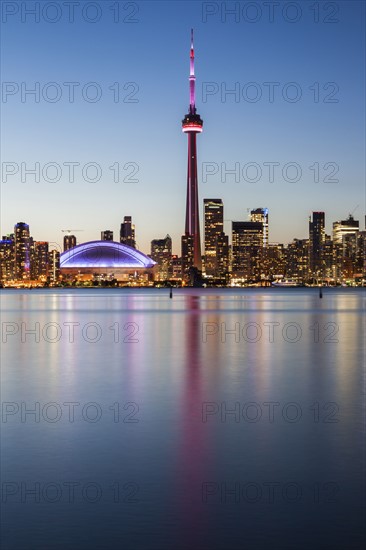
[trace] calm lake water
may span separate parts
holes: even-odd
[[[5,290],[1,292],[2,324],[1,398],[2,548],[18,550],[94,549],[160,550],[343,549],[363,548],[365,540],[365,376],[365,294],[363,289],[324,289],[321,300],[316,289],[176,289],[171,300],[167,289],[96,290]]]

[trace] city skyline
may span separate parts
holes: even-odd
[[[99,240],[108,240],[116,242],[122,242],[140,250],[146,254],[150,254],[151,245],[152,241],[160,240],[164,240],[164,235],[151,235],[147,249],[140,248],[134,240],[135,235],[136,225],[132,224],[133,244],[127,240],[121,240],[121,227],[126,223],[122,221],[117,232],[109,226],[107,230],[96,230],[94,238],[88,239],[74,235],[72,231],[68,229],[68,234],[64,236],[58,242],[46,240],[48,243],[61,252],[75,245],[65,246],[71,236],[73,243],[75,236],[78,244]],[[315,210],[304,220],[307,228],[307,234],[300,238],[296,236],[290,237],[288,241],[280,242],[272,240],[270,236],[273,229],[272,224],[267,222],[266,235],[265,239],[268,239],[268,243],[273,245],[280,244],[286,246],[290,244],[295,240],[309,239],[309,223],[311,216],[315,213],[320,213],[324,214],[324,233],[334,239],[334,225],[339,224],[350,217],[354,219],[360,231],[366,231],[366,217],[360,219],[357,215],[349,212],[341,218],[334,220],[330,220],[326,212]],[[234,220],[230,220],[230,225],[229,230],[225,232],[229,238],[230,245],[232,243],[232,223],[244,223],[254,221],[253,214],[256,210],[261,210],[266,211],[267,218],[270,213],[268,208],[260,207],[249,210],[246,214],[246,218]],[[16,225],[20,223],[25,223],[29,228],[31,224],[23,220],[19,220],[12,225],[11,230],[2,233],[1,237],[6,237],[14,234]],[[225,206],[221,198],[202,198],[202,204],[211,203],[215,201],[220,201],[223,208]],[[202,220],[203,227],[202,236],[205,232],[205,207],[202,208],[203,214]],[[205,253],[205,240],[201,236],[201,241],[202,257]],[[44,241],[46,237],[44,235],[37,239],[32,232],[33,241]],[[177,255],[174,250],[173,240],[166,230],[165,236],[169,236],[172,242],[172,254]],[[180,255],[181,251],[181,242],[178,238],[179,242],[175,243]],[[127,218],[131,224],[132,216],[124,216],[123,219]],[[111,240],[111,234],[115,237]],[[119,238],[115,238],[118,234]]]
[[[53,54],[41,50],[32,23],[25,25],[13,17],[4,28],[5,47],[15,52],[10,62],[6,56],[3,68],[4,80],[32,87],[32,82],[43,84],[53,81],[62,83],[78,81],[80,85],[97,80],[104,92],[100,101],[91,104],[76,93],[74,103],[66,102],[65,95],[57,102],[34,101],[31,94],[22,103],[20,91],[2,98],[3,130],[2,160],[19,166],[19,172],[2,179],[2,203],[8,207],[2,213],[1,234],[8,234],[16,221],[25,220],[32,228],[34,238],[62,244],[61,227],[81,227],[84,241],[94,240],[107,228],[117,234],[124,215],[131,215],[137,227],[136,241],[139,249],[149,252],[151,240],[171,234],[174,253],[180,254],[180,240],[184,226],[186,157],[181,132],[176,124],[186,103],[186,85],[187,33],[194,26],[198,56],[197,102],[206,124],[205,139],[201,140],[198,161],[200,227],[202,235],[203,198],[222,197],[229,220],[245,220],[250,210],[264,206],[269,208],[271,219],[270,241],[286,243],[307,237],[308,216],[315,210],[326,211],[326,232],[331,233],[331,222],[346,218],[351,211],[362,222],[364,214],[363,116],[362,76],[357,70],[362,54],[362,5],[340,3],[341,24],[314,23],[305,9],[302,19],[292,24],[282,18],[271,23],[264,18],[255,25],[239,25],[229,15],[224,23],[216,17],[203,17],[202,6],[193,6],[187,15],[182,3],[175,3],[176,30],[164,26],[164,14],[171,16],[166,4],[140,2],[139,22],[119,28],[99,23],[92,27],[101,39],[108,30],[111,47],[107,55],[102,39],[90,53],[90,62],[79,66],[77,48],[90,31],[90,25],[76,20],[74,26],[67,24],[71,42],[65,44],[63,38],[66,23],[51,25],[41,21],[42,29],[52,42]],[[108,89],[117,82],[137,82],[136,103],[113,102],[115,90]],[[97,163],[104,173],[98,182],[88,183],[79,175],[86,163]],[[42,181],[42,170],[49,163],[56,163],[63,169],[60,181],[53,183]],[[290,162],[301,167],[302,176],[299,182],[283,181],[283,170]],[[38,185],[30,173],[22,180],[21,162],[30,168],[40,162],[41,181]],[[44,68],[37,73],[30,71],[23,55],[26,42],[28,54],[42,62]],[[301,90],[301,100],[292,103],[291,96],[297,87],[287,87],[288,97],[283,99],[283,85],[294,81]],[[349,40],[331,51],[326,39],[346,33]],[[250,82],[258,84],[262,97],[259,102],[248,101],[255,88],[244,88]],[[113,182],[118,162],[123,176],[135,183]],[[76,162],[74,183],[67,182],[70,162]],[[269,91],[268,82],[280,82],[273,87],[274,101],[264,100]],[[143,55],[147,43],[155,64],[147,63]],[[261,167],[262,175],[259,182],[253,183],[255,164]],[[276,25],[281,26],[282,39],[273,43],[274,31]],[[120,54],[128,43],[135,45],[128,58]],[[20,24],[24,31],[15,44],[12,35]],[[224,232],[231,234],[230,221],[225,221]],[[288,50],[286,43],[290,38],[294,44],[293,52]],[[155,120],[157,112],[165,112],[157,126]],[[240,101],[236,102],[236,82],[240,89]],[[324,101],[332,91],[335,102]],[[294,176],[291,166],[286,179],[292,180]],[[145,129],[149,126],[153,129],[155,140]],[[339,179],[338,183],[325,183],[327,179]],[[133,94],[131,86],[122,93]],[[248,164],[247,180],[242,176]],[[272,165],[275,180],[270,182]]]
[[[270,233],[269,213],[267,208],[258,208],[250,211],[250,221],[232,221],[231,242],[223,230],[224,214],[224,205],[221,199],[204,199],[204,226],[203,255],[199,258],[203,269],[198,269],[194,262],[192,235],[186,233],[182,238],[182,257],[172,254],[172,239],[168,233],[164,239],[151,239],[151,253],[147,255],[137,249],[135,238],[135,226],[131,216],[125,216],[120,231],[120,242],[113,241],[113,232],[107,229],[101,233],[101,240],[78,242],[71,229],[65,230],[63,250],[46,241],[35,240],[31,234],[29,224],[18,222],[14,227],[14,233],[4,236],[0,242],[0,283],[11,285],[24,284],[59,285],[104,283],[108,285],[129,284],[148,286],[157,283],[196,286],[230,286],[245,285],[264,286],[280,284],[283,279],[286,285],[343,284],[364,284],[366,263],[366,230],[362,230],[359,221],[350,214],[347,219],[334,221],[331,234],[325,233],[325,212],[314,211],[309,219],[308,239],[295,239],[287,244],[271,243],[268,238]]]

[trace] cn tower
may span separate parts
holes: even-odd
[[[202,132],[203,128],[203,122],[196,110],[195,101],[195,78],[194,59],[193,28],[191,34],[190,65],[190,74],[189,79],[190,97],[189,112],[185,116],[182,122],[182,131],[188,135],[188,157],[187,180],[186,214],[185,229],[185,235],[192,237],[192,246],[193,266],[202,271],[201,247],[199,219],[198,186],[197,169],[197,158],[196,135]]]

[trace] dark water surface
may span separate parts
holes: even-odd
[[[151,550],[342,549],[364,548],[365,538],[365,435],[364,414],[365,392],[365,295],[362,289],[325,289],[321,300],[316,289],[176,289],[172,300],[167,289],[105,290],[5,290],[1,292],[2,322],[1,400],[2,550],[103,549]]]

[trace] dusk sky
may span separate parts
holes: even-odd
[[[28,222],[33,238],[62,244],[62,229],[83,229],[77,236],[79,242],[99,239],[101,230],[113,229],[115,240],[119,240],[119,226],[125,215],[131,215],[135,224],[137,247],[149,254],[151,239],[172,235],[174,253],[180,253],[180,237],[184,230],[187,158],[187,137],[181,131],[181,121],[190,103],[188,89],[190,29],[194,27],[197,83],[197,109],[204,122],[204,132],[198,138],[199,192],[202,211],[203,198],[223,198],[226,220],[246,220],[250,208],[269,207],[270,242],[285,242],[308,236],[308,215],[314,210],[325,210],[327,234],[333,221],[343,219],[359,205],[353,214],[364,230],[365,202],[365,113],[364,2],[327,2],[280,2],[270,22],[269,6],[257,1],[245,13],[246,2],[226,2],[227,9],[238,3],[241,12],[225,16],[225,2],[120,2],[120,20],[114,23],[117,2],[107,0],[102,2],[80,2],[75,7],[74,22],[70,22],[68,7],[60,0],[58,15],[53,5],[37,22],[29,14],[22,23],[21,3],[34,8],[35,2],[2,2],[2,143],[1,236],[12,232],[15,222]],[[41,171],[49,163],[57,163],[63,171],[58,182],[46,181]],[[282,173],[286,163],[297,163],[302,171],[299,182],[286,181]],[[81,168],[88,163],[97,163],[102,173],[98,182],[87,182]],[[40,162],[40,182],[36,184],[34,174],[22,175],[21,162],[29,168]],[[224,182],[221,166],[223,162],[230,171],[239,163],[239,181],[229,174]],[[22,99],[21,88],[34,89],[38,81],[40,88],[39,103],[31,94]],[[116,183],[110,166],[120,164],[120,181]],[[75,181],[71,183],[67,164],[75,161]],[[69,87],[63,83],[74,82],[75,102],[69,101]],[[220,95],[222,91],[235,89],[235,83],[241,95]],[[270,181],[268,163],[280,163],[274,167],[274,181]],[[45,178],[56,178],[56,170],[50,166]],[[295,179],[294,167],[288,166],[287,179]],[[270,82],[275,83],[273,102],[269,98]],[[208,163],[215,174],[203,178]],[[121,101],[114,102],[117,86],[119,82]],[[97,172],[91,166],[86,177],[92,179]],[[96,91],[102,91],[99,101],[93,101]],[[230,221],[225,222],[225,230],[231,234]],[[56,93],[60,94],[59,101],[53,102]],[[319,167],[319,182],[316,177],[317,162]],[[100,18],[94,24],[86,19]],[[14,6],[20,10],[11,16]],[[253,102],[256,93],[263,95]]]

